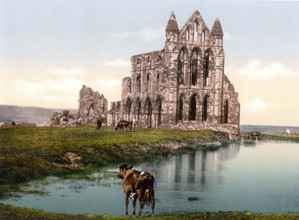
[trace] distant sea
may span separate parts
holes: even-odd
[[[72,113],[75,113],[79,110],[73,109],[53,109],[49,108],[31,107],[27,107],[7,105],[0,105],[0,122],[5,121],[11,121],[15,120],[20,121],[31,123],[36,123],[37,126],[43,126],[47,125],[54,112],[58,112],[62,113],[63,110],[68,110]],[[299,133],[299,127],[291,126],[279,126],[259,125],[240,125],[240,131],[243,132],[259,131],[262,133],[279,133],[284,132],[288,129],[290,129],[292,133]]]
[[[62,113],[63,110],[69,110],[71,114],[72,113],[75,113],[79,110],[69,109],[53,109],[49,108],[31,107],[27,107],[8,105],[0,105],[0,122],[6,121],[10,122],[13,121],[20,121],[30,123],[34,123],[38,126],[43,126],[47,125],[51,118],[53,114],[53,113],[57,112]]]

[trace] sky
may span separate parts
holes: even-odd
[[[163,49],[165,42],[165,28],[172,12],[175,14],[180,29],[197,9],[200,13],[206,24],[211,30],[216,18],[219,18],[224,32],[225,72],[239,94],[241,109],[240,123],[255,125],[278,125],[299,126],[299,91],[299,1],[220,1],[186,0],[25,0],[0,0],[0,105],[9,105],[32,106],[52,108],[77,109],[80,88],[85,85],[104,95],[108,102],[120,100],[122,79],[131,75],[130,61],[131,56]]]

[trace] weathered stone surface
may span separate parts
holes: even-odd
[[[164,48],[161,50],[132,56],[131,61],[131,77],[124,78],[122,82],[122,90],[121,101],[111,103],[111,109],[108,114],[108,124],[112,125],[120,119],[131,120],[135,126],[146,127],[163,127],[183,129],[209,129],[225,131],[229,133],[231,139],[236,139],[239,131],[240,105],[238,98],[238,94],[224,72],[224,61],[223,34],[220,20],[216,19],[211,32],[206,25],[199,12],[195,11],[189,19],[181,29],[177,30],[177,22],[174,13],[172,13],[166,27],[166,39]]]

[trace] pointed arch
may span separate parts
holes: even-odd
[[[202,113],[202,121],[207,121],[208,119],[208,106],[209,108],[208,104],[209,100],[209,95],[205,95],[203,99],[203,105],[202,110],[203,108]]]
[[[193,39],[196,43],[198,40],[198,29],[199,25],[197,20],[195,20],[193,24]]]
[[[196,120],[197,104],[197,96],[198,95],[194,94],[190,97],[190,107],[189,120]]]
[[[146,117],[145,124],[147,128],[151,128],[152,126],[152,103],[150,98],[148,97],[147,96],[145,103],[144,109],[145,117]]]
[[[159,127],[161,125],[162,121],[162,102],[163,100],[161,96],[158,96],[156,102],[157,118],[157,127]]]
[[[189,29],[187,29],[185,33],[185,40],[188,41],[189,41],[189,36],[190,38],[189,33]]]
[[[125,108],[125,114],[127,115],[127,119],[129,119],[131,114],[131,109],[132,103],[130,98],[128,97],[126,101]]]
[[[188,52],[186,47],[182,47],[179,52],[178,57],[178,64],[177,69],[178,67],[178,74],[177,76],[178,80],[178,84],[183,84],[184,82],[186,71],[185,62],[188,55]]]
[[[140,121],[141,109],[141,102],[138,96],[135,102],[135,113],[137,117],[136,119],[139,121]]]
[[[185,95],[183,94],[181,94],[178,102],[178,116],[177,121],[182,120],[184,120],[183,111],[184,113],[184,105]]]
[[[223,107],[223,123],[226,123],[224,124],[228,123],[229,108],[229,101],[227,100],[225,100]]]
[[[136,88],[136,93],[141,93],[141,74],[138,74],[136,78],[136,85],[135,90]]]
[[[195,86],[197,83],[198,77],[199,55],[199,51],[196,47],[195,49],[193,49],[191,56],[191,85]]]

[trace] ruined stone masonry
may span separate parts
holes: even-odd
[[[211,129],[224,131],[229,133],[231,139],[235,139],[239,131],[240,105],[238,98],[238,94],[224,72],[224,60],[223,33],[220,21],[216,19],[211,31],[206,25],[198,10],[196,10],[180,30],[174,13],[172,13],[165,29],[166,36],[164,49],[133,56],[131,58],[131,77],[127,77],[122,80],[122,90],[121,101],[111,103],[111,108],[108,114],[108,124],[113,124],[120,119],[132,120],[135,126],[151,128],[163,127],[167,128],[186,129],[194,130],[201,129]]]
[[[106,117],[106,116],[108,109],[108,103],[107,99],[103,95],[96,91],[94,91],[89,87],[85,87],[87,86],[83,85],[79,93],[79,105],[78,120],[76,121],[80,121],[82,124],[86,124],[93,121],[97,118],[101,118]]]

